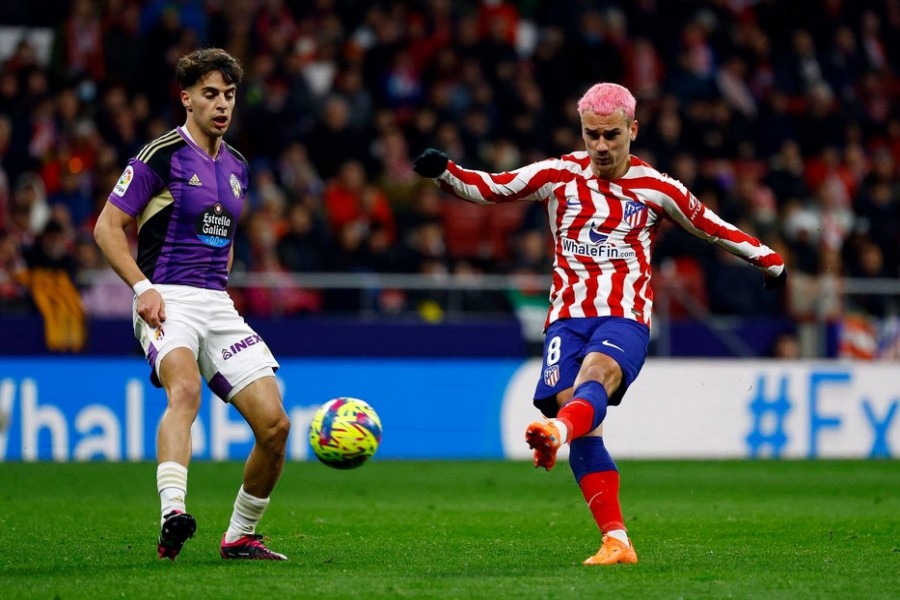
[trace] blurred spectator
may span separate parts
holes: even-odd
[[[19,232],[21,237],[18,242],[24,245],[30,245],[32,241],[39,233],[43,231],[50,217],[50,209],[46,196],[46,190],[43,180],[35,173],[29,172],[21,175],[18,179],[13,194],[11,212],[26,215],[26,220],[24,224],[27,230]]]
[[[102,81],[106,74],[103,43],[103,30],[98,7],[94,0],[73,0],[68,18],[64,23],[56,41],[59,46],[58,52],[61,58],[63,74],[70,79],[84,77],[91,81]]]
[[[307,147],[298,143],[293,143],[284,150],[277,161],[277,168],[281,183],[289,198],[295,200],[307,194],[319,195],[324,187],[324,183],[310,160]]]
[[[27,266],[18,249],[14,238],[10,235],[0,231],[0,310],[6,313],[34,310],[26,290],[19,277]]]
[[[881,249],[878,245],[869,241],[863,241],[859,246],[855,258],[856,262],[847,268],[855,277],[866,278],[884,278],[888,276],[888,272]],[[853,307],[868,315],[878,317],[885,317],[892,314],[892,308],[897,309],[897,303],[892,301],[888,296],[876,294],[855,294],[848,298]]]
[[[405,213],[410,211],[413,197],[421,185],[421,179],[414,174],[406,140],[399,129],[391,129],[380,136],[373,144],[373,154],[380,166],[380,175],[376,182],[379,188],[383,190],[394,213]]]
[[[141,66],[144,61],[144,45],[140,43],[140,6],[135,2],[108,2],[108,12],[105,16],[105,24],[102,41],[104,65],[110,83],[120,84],[129,89],[134,89],[140,84]]]
[[[286,217],[287,229],[284,235],[278,240],[276,248],[278,257],[281,264],[290,271],[315,273],[327,270],[327,256],[330,246],[329,234],[325,223],[316,215],[311,207],[304,203],[298,202],[293,204],[288,208]]]
[[[778,335],[772,344],[771,355],[774,358],[784,360],[793,360],[801,358],[800,344],[796,334],[792,332],[785,332]]]
[[[768,170],[764,177],[764,181],[772,191],[779,206],[785,206],[789,200],[802,200],[809,196],[809,188],[805,176],[805,165],[798,143],[793,140],[785,140],[776,154],[772,155],[769,161]]]
[[[324,100],[322,111],[306,141],[307,147],[314,149],[310,157],[317,171],[323,179],[329,179],[337,174],[340,165],[350,160],[361,160],[365,155],[365,145],[359,137],[361,132],[352,128],[350,117],[350,105],[342,96],[332,95]]]
[[[396,239],[395,222],[393,212],[386,196],[379,188],[368,182],[365,170],[359,161],[348,161],[341,165],[336,177],[327,185],[323,198],[323,204],[328,224],[333,232],[338,232],[350,224],[356,224],[364,230],[376,223],[385,230],[391,243]]]
[[[71,277],[75,276],[77,264],[72,253],[72,245],[71,232],[67,231],[63,224],[56,220],[50,220],[46,224],[36,241],[24,255],[25,261],[29,269],[39,269],[62,270]]]

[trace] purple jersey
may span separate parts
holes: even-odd
[[[146,145],[130,161],[109,197],[110,202],[137,220],[138,232],[137,264],[151,282],[161,284],[176,284],[224,291],[227,281],[229,255],[248,186],[248,165],[243,156],[226,143],[222,144],[217,158],[213,159],[188,138],[180,126]]]

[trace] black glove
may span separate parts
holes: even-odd
[[[778,276],[774,277],[766,275],[764,279],[764,288],[769,291],[782,288],[786,285],[787,275],[786,265]]]
[[[415,159],[413,170],[418,174],[424,177],[433,179],[438,177],[446,171],[449,158],[447,154],[439,150],[432,148],[427,148],[420,156]]]

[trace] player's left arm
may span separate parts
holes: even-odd
[[[765,278],[765,288],[772,289],[783,286],[787,276],[784,260],[779,254],[756,238],[752,236],[720,217],[683,186],[671,185],[667,192],[654,195],[653,199],[665,213],[666,216],[694,235],[718,246],[739,257],[763,271]]]

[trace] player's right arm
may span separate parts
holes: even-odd
[[[557,181],[562,170],[557,159],[550,159],[531,164],[512,171],[495,173],[463,168],[447,158],[445,153],[429,148],[416,161],[415,171],[424,177],[432,178],[445,191],[462,199],[482,205],[516,201],[541,200],[550,195],[553,183]]]
[[[112,268],[126,284],[132,287],[140,281],[147,279],[132,256],[127,234],[127,229],[135,223],[136,219],[107,200],[98,218],[94,230],[94,238],[103,255]],[[140,317],[152,327],[159,327],[165,319],[165,309],[163,299],[156,289],[149,288],[137,297],[136,308]]]

